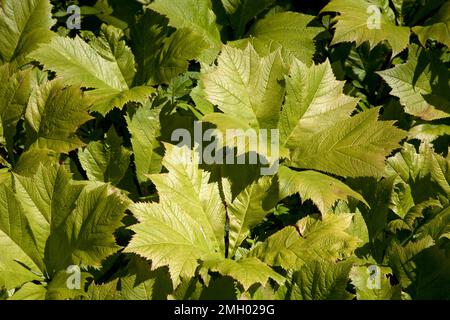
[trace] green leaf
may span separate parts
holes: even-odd
[[[228,181],[224,179],[223,183],[224,195],[227,205],[227,209],[229,221],[229,249],[228,256],[232,258],[241,244],[250,234],[250,229],[262,222],[264,218],[269,212],[271,208],[267,208],[263,204],[267,196],[266,192],[270,189],[270,178],[266,176],[261,178],[257,181],[252,183],[241,192],[233,198],[231,188]]]
[[[131,152],[122,146],[122,138],[118,136],[114,128],[112,128],[108,131],[106,140],[103,142],[90,142],[87,147],[78,154],[81,165],[86,172],[89,180],[93,181],[110,182],[116,186],[121,181],[129,167]]]
[[[216,23],[216,17],[212,9],[211,0],[187,0],[183,1],[173,0],[155,0],[149,7],[153,10],[168,17],[170,26],[179,29],[187,28],[202,38],[207,44],[207,50],[204,50],[198,58],[199,61],[209,64],[215,59],[218,52],[220,51],[221,43],[220,35],[218,27]]]
[[[349,235],[345,230],[349,228],[352,220],[352,215],[325,215],[320,219],[316,217],[309,216],[299,221],[295,227],[291,226],[285,228],[271,236],[264,242],[256,245],[254,249],[248,255],[256,257],[271,266],[279,266],[285,269],[292,269],[297,270],[306,264],[316,260],[321,261],[326,264],[348,256],[354,251],[358,245],[359,240]]]
[[[415,126],[409,130],[409,135],[410,139],[418,139],[424,141],[430,142],[434,141],[440,137],[447,135],[450,135],[450,125],[442,125],[424,124]]]
[[[334,75],[328,59],[325,63],[309,67],[294,58],[288,77],[286,79],[286,97],[285,104],[280,116],[280,139],[282,144],[288,147],[294,147],[303,140],[310,136],[334,125],[336,121],[348,119],[351,113],[355,108],[358,100],[343,94],[344,82],[337,81]]]
[[[123,43],[114,37],[106,38],[111,41],[110,47],[99,52],[78,37],[73,39],[60,37],[56,37],[49,44],[43,45],[33,53],[32,57],[42,63],[46,69],[52,70],[64,78],[65,83],[73,85],[79,85],[88,88],[93,88],[94,90],[88,91],[88,95],[93,98],[94,106],[91,110],[99,112],[104,115],[115,107],[122,108],[124,104],[131,101],[136,102],[144,102],[150,94],[154,92],[153,88],[144,86],[131,88],[126,82],[130,75],[126,67],[130,62],[129,50],[125,48]],[[107,53],[107,58],[101,55]],[[105,38],[99,41],[106,41]],[[125,74],[121,73],[126,70]],[[94,46],[98,46],[97,42]]]
[[[279,185],[279,198],[283,199],[299,192],[299,194],[303,201],[311,199],[318,208],[322,214],[326,214],[338,200],[348,201],[350,197],[360,201],[367,205],[367,203],[361,195],[353,190],[341,181],[318,172],[312,171],[294,171],[284,166],[281,166],[278,173]]]
[[[164,41],[164,46],[159,55],[154,62],[154,67],[155,71],[152,82],[157,84],[164,83],[169,83],[172,79],[188,70],[189,65],[189,61],[198,58],[204,50],[208,46],[201,36],[187,28],[183,28],[176,31]]]
[[[14,175],[14,191],[9,186],[1,185],[0,202],[0,246],[3,253],[0,259],[0,269],[7,268],[8,272],[0,273],[0,283],[5,285],[7,289],[17,287],[28,281],[36,280],[44,276],[52,279],[57,272],[75,264],[98,267],[107,256],[117,251],[118,247],[115,242],[114,231],[119,227],[125,211],[129,204],[128,200],[116,190],[107,185],[73,181],[63,167],[41,167],[33,178]]]
[[[256,258],[252,257],[253,258],[246,258],[236,261],[228,259],[224,259],[212,261],[207,261],[203,264],[203,268],[207,268],[212,271],[218,272],[224,276],[229,276],[235,279],[243,286],[246,292],[253,284],[260,284],[264,287],[270,278],[274,280],[279,284],[282,285],[285,281],[284,277],[274,271],[265,264]]]
[[[394,127],[392,121],[377,121],[379,108],[374,108],[359,114],[346,120],[336,122],[333,126],[320,132],[314,134],[307,139],[299,142],[298,146],[293,152],[291,157],[293,165],[299,168],[320,170],[338,175],[347,177],[370,176],[378,177],[383,174],[385,161],[385,157],[391,153],[393,149],[399,147],[399,142],[405,135],[403,131]]]
[[[28,141],[29,148],[44,148],[53,150],[59,153],[66,153],[79,147],[84,144],[76,135],[77,128],[92,118],[88,114],[90,102],[81,91],[79,87],[74,86],[70,87],[66,87],[62,79],[56,79],[42,85],[33,92],[28,103],[25,115],[27,125]]]
[[[385,6],[381,5],[382,1],[356,0],[333,0],[322,9],[322,12],[336,12],[340,14],[334,19],[337,21],[335,28],[336,28],[332,43],[333,44],[344,42],[356,42],[357,47],[367,40],[372,48],[382,41],[387,40],[392,48],[394,56],[406,48],[409,42],[410,32],[408,27],[397,26],[393,18],[393,14],[389,6]]]
[[[426,21],[425,26],[417,26],[412,28],[413,32],[417,35],[421,43],[425,46],[428,39],[432,39],[444,44],[450,47],[450,3],[447,2],[438,10],[436,14]]]
[[[263,19],[258,21],[252,28],[248,38],[229,43],[230,45],[245,49],[250,42],[261,56],[265,56],[282,47],[282,55],[287,62],[294,57],[309,66],[313,63],[313,56],[316,50],[314,40],[323,29],[319,27],[315,27],[309,26],[315,17],[300,13],[292,12],[283,12],[270,15]]]
[[[198,155],[186,147],[181,148],[165,143],[166,153],[162,163],[169,173],[149,176],[157,188],[160,200],[159,204],[153,203],[140,203],[132,205],[131,210],[140,223],[130,228],[136,233],[125,251],[135,253],[152,260],[152,269],[168,265],[174,286],[178,284],[180,277],[192,277],[198,265],[198,260],[205,260],[210,256],[224,255],[224,238],[225,210],[222,204],[217,183],[210,183],[210,174],[198,168]]]
[[[207,99],[221,110],[227,117],[224,121],[236,120],[254,129],[265,128],[277,128],[279,112],[284,95],[284,88],[279,82],[283,76],[284,66],[279,51],[264,58],[260,57],[250,44],[245,50],[224,46],[218,61],[218,67],[202,75],[201,79],[204,84],[204,92]],[[207,115],[203,120],[217,124],[217,120]],[[218,115],[212,114],[220,119]],[[233,127],[237,129],[242,127]]]
[[[126,118],[129,131],[131,135],[131,140],[136,168],[136,174],[140,183],[143,183],[149,179],[145,175],[159,173],[161,170],[161,158],[156,149],[161,145],[157,139],[160,134],[161,126],[159,120],[160,108],[151,109],[151,104],[147,104],[137,110],[135,114],[131,117]]]
[[[142,16],[138,18],[138,23],[132,30],[132,40],[134,44],[133,48],[139,65],[138,72],[136,76],[136,83],[141,84],[155,84],[168,83],[175,77],[187,71],[190,60],[198,59],[206,48],[208,48],[208,44],[202,36],[188,28],[181,28],[170,34],[169,29],[167,25],[166,18],[151,10],[146,10]]]
[[[120,29],[116,28],[112,26],[103,24],[100,31],[100,35],[98,38],[94,38],[89,42],[90,46],[96,50],[105,60],[116,63],[127,85],[131,88],[136,71],[135,63],[135,59],[131,50],[122,39],[125,37],[124,32]]]
[[[349,278],[349,274],[352,266],[351,262],[345,261],[337,263],[330,263],[326,264],[316,261],[312,261],[303,266],[300,270],[295,272],[293,276],[293,281],[292,290],[290,298],[294,300],[351,300],[354,296],[346,291],[347,283]]]
[[[410,46],[408,59],[406,63],[398,65],[391,69],[377,72],[388,84],[392,89],[391,94],[399,98],[407,113],[426,120],[433,120],[450,117],[450,95],[448,89],[450,81],[450,73],[445,65],[427,52],[417,46]]]
[[[12,62],[19,67],[29,62],[28,54],[37,49],[38,45],[50,41],[54,35],[50,30],[54,23],[51,13],[52,7],[49,0],[25,0],[21,1],[11,0],[3,0],[0,4],[0,62],[5,63]]]

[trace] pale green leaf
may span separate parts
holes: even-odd
[[[150,87],[130,87],[126,81],[130,79],[130,75],[126,66],[130,63],[130,53],[121,41],[114,37],[107,38],[112,41],[107,49],[103,49],[99,52],[78,37],[73,39],[60,37],[56,37],[49,44],[43,45],[33,53],[32,57],[42,63],[46,69],[52,70],[64,78],[65,83],[95,89],[87,92],[94,102],[94,107],[90,109],[105,114],[115,107],[122,108],[124,104],[131,101],[136,102],[142,102],[146,101],[149,95],[155,91]],[[98,41],[93,44],[98,47]],[[118,47],[116,51],[114,45]],[[121,73],[126,70],[125,74]],[[105,39],[99,41],[105,41]]]
[[[152,261],[152,267],[169,266],[172,279],[175,285],[179,283],[181,277],[192,277],[198,265],[198,260],[206,260],[209,256],[224,255],[224,235],[225,211],[221,201],[219,190],[217,183],[209,182],[211,174],[198,168],[198,155],[186,147],[180,148],[165,143],[166,153],[162,163],[169,172],[150,176],[158,191],[160,203],[139,203],[132,206],[131,210],[140,223],[131,228],[136,233],[125,251],[136,253]]]
[[[372,48],[381,42],[387,40],[392,48],[394,56],[406,48],[409,42],[410,32],[409,27],[397,26],[392,17],[392,12],[389,6],[381,6],[379,1],[359,0],[333,0],[321,10],[324,12],[336,12],[340,14],[334,19],[337,20],[335,33],[332,44],[343,42],[356,42],[357,47],[367,40]]]
[[[293,147],[306,138],[310,136],[334,125],[336,121],[348,119],[351,113],[354,109],[358,100],[343,94],[344,82],[337,81],[334,75],[330,64],[328,60],[322,64],[309,67],[297,60],[293,60],[289,74],[286,80],[286,97],[285,104],[280,116],[280,137],[281,143],[289,147]]]
[[[399,142],[405,135],[403,131],[393,126],[393,121],[377,121],[379,108],[373,108],[346,120],[336,122],[333,126],[320,132],[316,133],[307,139],[299,142],[298,146],[293,152],[291,157],[294,166],[306,169],[313,169],[348,177],[369,176],[373,176],[377,177],[382,175],[384,171],[385,157],[389,155],[393,149],[399,147]]]
[[[448,88],[450,84],[450,72],[442,62],[437,60],[430,54],[417,46],[410,46],[408,59],[406,63],[398,65],[390,69],[378,72],[392,89],[391,94],[399,98],[407,113],[426,120],[433,120],[450,117],[450,94]]]
[[[279,51],[264,58],[260,57],[250,44],[245,50],[224,46],[218,61],[218,66],[207,73],[202,74],[201,78],[204,84],[204,92],[207,99],[221,110],[225,115],[238,120],[255,129],[264,128],[277,128],[279,114],[284,95],[284,88],[279,82],[283,76],[284,66]],[[205,121],[211,121],[207,117]]]
[[[342,182],[336,179],[315,171],[302,171],[300,172],[292,170],[284,166],[281,166],[278,172],[279,188],[280,200],[297,193],[298,192],[303,201],[311,199],[318,208],[322,214],[327,213],[338,200],[348,201],[350,197],[351,197],[367,204],[362,196]]]
[[[267,176],[261,178],[247,187],[235,197],[232,196],[231,189],[227,180],[224,180],[224,194],[227,205],[227,209],[229,221],[229,256],[232,257],[243,241],[249,236],[251,228],[262,222],[264,218],[269,212],[271,208],[264,208],[263,203],[267,196],[266,193],[269,189],[271,179]]]
[[[28,131],[28,144],[32,147],[44,148],[54,150],[55,152],[66,153],[83,145],[83,142],[77,137],[76,132],[81,125],[91,119],[88,113],[90,102],[81,91],[79,87],[74,86],[70,87],[66,87],[62,79],[57,79],[42,85],[33,92],[28,103],[25,115]]]
[[[246,258],[236,261],[230,259],[226,259],[211,261],[206,261],[202,266],[212,271],[218,272],[224,276],[229,276],[239,282],[243,287],[246,292],[253,284],[260,284],[261,286],[265,286],[270,278],[274,280],[279,284],[283,284],[285,280],[284,277],[274,271],[265,264],[256,258],[252,257],[253,258]]]

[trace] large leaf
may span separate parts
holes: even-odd
[[[66,83],[95,89],[86,93],[93,98],[95,104],[92,110],[105,114],[115,107],[122,108],[124,104],[130,101],[137,102],[144,102],[154,89],[150,87],[130,87],[127,82],[131,80],[129,67],[134,60],[129,50],[120,38],[120,33],[109,27],[104,30],[105,35],[91,46],[78,37],[73,39],[60,37],[54,38],[49,44],[43,45],[33,53],[32,57],[42,63],[46,69],[52,70],[63,77]],[[102,44],[101,50],[96,50],[96,48]]]
[[[450,83],[450,73],[445,65],[430,53],[422,49],[415,45],[409,47],[409,55],[406,63],[395,66],[394,68],[378,72],[381,76],[389,85],[392,89],[391,94],[399,98],[401,103],[405,108],[406,112],[420,118],[427,120],[433,120],[450,117],[450,94],[448,90]]]
[[[352,177],[365,176],[382,176],[384,169],[385,157],[389,155],[391,151],[399,146],[399,142],[405,135],[403,131],[393,126],[393,122],[389,121],[377,121],[379,108],[374,108],[359,114],[346,120],[336,122],[333,126],[320,132],[314,134],[307,139],[300,141],[297,148],[292,152],[292,163],[300,168],[320,170],[342,176]]]
[[[301,141],[313,134],[330,127],[338,121],[348,119],[356,106],[357,99],[344,95],[343,92],[344,82],[337,81],[334,75],[329,60],[322,64],[309,67],[297,60],[293,60],[289,74],[286,80],[286,98],[284,106],[280,116],[280,139],[282,144],[288,147],[294,147]]]
[[[260,57],[250,44],[245,50],[224,46],[218,61],[218,66],[211,71],[202,75],[205,95],[210,102],[218,106],[227,118],[220,117],[214,113],[211,117],[206,116],[203,120],[212,122],[220,126],[222,122],[232,121],[242,123],[240,127],[233,126],[237,129],[247,126],[255,129],[264,128],[276,128],[280,109],[284,94],[284,88],[279,82],[283,76],[284,66],[279,51],[264,58]]]
[[[332,0],[329,4],[322,9],[322,12],[338,12],[339,14],[336,18],[336,29],[332,44],[343,42],[356,42],[357,46],[361,45],[363,42],[368,41],[371,47],[373,47],[383,41],[387,40],[391,46],[393,51],[393,55],[396,55],[406,48],[409,42],[410,32],[409,28],[396,25],[392,12],[388,5],[382,5],[387,3],[387,1],[353,0]]]
[[[72,181],[63,167],[41,167],[34,177],[15,176],[15,191],[4,184],[1,189],[1,198],[0,213],[1,220],[0,229],[2,253],[0,260],[0,266],[8,268],[6,273],[0,273],[0,282],[9,289],[20,286],[25,282],[45,277],[53,278],[57,271],[64,270],[71,265],[100,266],[102,260],[119,249],[115,242],[114,232],[119,226],[125,210],[129,203],[121,194],[107,185]]]
[[[83,142],[77,137],[76,132],[81,125],[91,119],[88,113],[90,105],[90,101],[78,87],[74,86],[70,87],[66,87],[62,79],[57,79],[42,85],[33,91],[27,106],[25,117],[28,125],[28,144],[34,147],[50,149],[62,153],[71,151],[83,145]]]
[[[150,175],[152,182],[156,185],[160,199],[159,203],[139,203],[132,206],[131,210],[140,223],[132,227],[135,234],[126,251],[136,253],[152,261],[152,268],[168,265],[174,284],[178,284],[181,277],[192,277],[198,265],[198,260],[205,260],[211,256],[224,255],[224,236],[225,210],[222,204],[217,183],[210,183],[210,174],[198,168],[198,155],[186,147],[180,148],[165,143],[166,153],[162,163],[169,172],[164,174]]]
[[[39,44],[49,42],[53,35],[50,29],[54,23],[51,17],[51,12],[52,6],[49,0],[25,0],[21,1],[9,0],[5,0],[0,3],[0,63],[13,62],[19,66],[29,62],[28,54],[37,48]]]
[[[169,18],[169,25],[178,29],[186,28],[203,38],[207,45],[208,50],[204,50],[200,57],[198,57],[199,61],[202,62],[209,63],[213,61],[220,50],[221,42],[219,30],[216,21],[216,17],[212,9],[211,0],[187,0],[183,1],[173,0],[155,0],[150,6],[150,8]]]

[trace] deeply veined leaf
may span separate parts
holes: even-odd
[[[212,257],[224,255],[224,236],[225,210],[222,204],[217,183],[211,183],[209,173],[198,168],[198,155],[186,147],[179,148],[165,143],[166,153],[162,163],[169,172],[149,176],[157,188],[160,200],[158,204],[143,203],[132,205],[131,210],[140,223],[131,228],[136,233],[125,251],[136,253],[152,261],[152,267],[169,266],[173,283],[177,285],[182,277],[192,277],[198,265],[198,260],[205,260]]]
[[[253,284],[260,284],[264,287],[270,278],[274,280],[279,284],[283,284],[285,280],[284,277],[274,271],[265,264],[256,258],[252,257],[253,258],[246,258],[236,261],[229,259],[210,261],[204,263],[203,267],[207,268],[212,271],[218,272],[223,275],[232,277],[239,282],[243,287],[246,292]]]
[[[292,12],[282,12],[276,14],[270,15],[256,23],[252,28],[249,34],[249,38],[229,43],[230,45],[239,47],[245,49],[249,42],[253,45],[255,49],[261,56],[265,56],[282,47],[282,54],[287,62],[294,57],[309,66],[313,63],[313,56],[316,50],[314,40],[323,29],[319,27],[308,26],[314,20],[313,16]]]
[[[377,121],[379,108],[374,108],[359,114],[346,120],[340,121],[331,127],[315,134],[308,138],[299,142],[297,147],[291,155],[293,166],[306,169],[313,169],[348,177],[369,176],[373,176],[377,177],[382,175],[384,171],[385,157],[389,155],[391,151],[399,146],[399,142],[405,135],[403,131],[393,126],[393,121]]]
[[[330,127],[338,121],[348,119],[351,113],[354,109],[358,100],[343,94],[344,82],[337,81],[334,75],[329,60],[322,64],[308,67],[298,60],[294,60],[292,64],[288,77],[286,79],[286,98],[284,106],[280,116],[280,139],[282,144],[288,147],[294,147],[300,142],[313,134]]]
[[[335,263],[322,263],[318,261],[313,261],[308,263],[293,274],[293,284],[290,297],[293,300],[349,300],[353,298],[353,295],[349,293],[346,289],[350,271],[352,266],[352,262],[346,261]]]
[[[216,17],[212,9],[212,5],[210,0],[187,0],[183,1],[173,0],[155,0],[149,7],[153,10],[169,18],[169,25],[178,29],[186,28],[203,38],[207,45],[208,49],[203,51],[201,55],[198,57],[199,61],[209,64],[214,60],[221,47],[221,42],[219,30],[216,21]]]
[[[326,263],[334,262],[342,258],[349,256],[358,245],[359,240],[347,234],[345,230],[350,226],[352,219],[352,215],[325,215],[320,219],[316,217],[309,216],[299,221],[296,226],[290,226],[285,228],[271,236],[264,242],[256,245],[249,255],[257,257],[269,265],[274,266],[279,266],[285,269],[292,269],[297,270],[306,264],[316,260]]]
[[[413,45],[409,49],[409,54],[407,62],[396,66],[390,69],[378,72],[392,89],[391,94],[399,98],[401,103],[405,108],[406,112],[420,118],[427,120],[433,120],[450,117],[450,94],[448,90],[450,83],[450,72],[444,64],[427,52],[417,46]]]
[[[389,6],[383,6],[383,1],[359,0],[333,0],[321,10],[324,12],[336,12],[340,14],[336,17],[336,29],[332,44],[343,42],[356,42],[357,47],[367,40],[372,48],[382,41],[387,40],[392,48],[394,56],[406,48],[409,42],[410,32],[409,27],[397,26],[390,10]]]
[[[42,63],[46,69],[54,71],[59,75],[63,77],[66,83],[74,85],[80,85],[87,88],[93,88],[94,90],[88,91],[88,95],[93,98],[94,106],[91,110],[99,112],[104,115],[115,107],[122,108],[124,104],[131,101],[143,103],[154,90],[152,87],[131,87],[126,83],[130,78],[129,71],[126,66],[130,65],[130,52],[117,37],[110,34],[98,42],[92,47],[78,37],[72,39],[60,37],[54,38],[49,44],[43,45],[31,55],[32,57]],[[109,48],[103,49],[99,52],[93,48],[100,42],[104,44],[105,39],[112,41]],[[124,70],[125,74],[121,74]]]
[[[450,3],[447,2],[438,10],[436,14],[427,21],[424,26],[417,26],[412,28],[413,32],[417,34],[421,43],[425,46],[428,39],[432,39],[442,43],[450,47]]]
[[[1,188],[1,199],[0,210],[1,214],[0,233],[2,240],[0,244],[3,253],[0,259],[0,266],[7,268],[7,272],[0,273],[0,283],[4,284],[8,289],[18,287],[27,281],[36,280],[44,276],[52,278],[58,270],[64,270],[72,264],[100,267],[101,261],[118,249],[113,233],[119,227],[125,211],[129,204],[127,199],[107,185],[73,181],[63,167],[41,167],[33,177],[14,176],[14,191],[4,184]]]
[[[201,78],[204,84],[204,92],[207,99],[218,107],[226,115],[255,129],[264,128],[276,128],[278,123],[278,117],[284,95],[284,88],[279,82],[283,76],[284,66],[279,51],[263,58],[259,56],[250,44],[245,50],[224,46],[218,61],[218,67],[207,73],[203,74]],[[221,123],[211,118],[205,117],[206,122]],[[238,129],[242,127],[234,127]]]
[[[50,149],[60,153],[66,153],[83,145],[83,142],[77,137],[76,132],[81,125],[91,119],[88,113],[88,110],[91,104],[89,99],[83,94],[78,86],[65,87],[63,79],[57,79],[42,85],[34,90],[31,96],[26,110],[25,117],[28,128],[28,143],[32,148],[34,147]]]
[[[311,199],[323,215],[335,204],[337,200],[342,200],[347,201],[351,197],[367,204],[363,197],[342,182],[336,179],[315,171],[295,171],[283,166],[281,166],[278,172],[279,188],[280,199],[283,199],[296,193],[299,193],[303,201]]]
[[[37,48],[39,44],[46,43],[50,41],[54,34],[50,30],[54,23],[52,19],[51,12],[52,6],[49,0],[25,0],[21,1],[11,0],[5,0],[0,3],[0,61],[4,63],[11,62],[20,67],[30,61],[27,55]]]

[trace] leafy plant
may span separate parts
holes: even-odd
[[[94,299],[288,299],[297,300],[332,299],[450,299],[450,121],[450,5],[444,1],[375,0],[319,1],[313,5],[287,0],[181,0],[99,1],[1,0],[0,11],[0,299]],[[67,19],[76,19],[69,7],[80,9],[80,28],[72,28]],[[246,139],[247,132],[262,138],[255,143]]]

